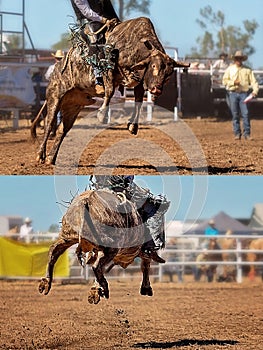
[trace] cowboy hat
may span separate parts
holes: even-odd
[[[228,54],[223,52],[221,54],[220,52],[219,58],[223,57],[227,58],[228,56]]]
[[[248,56],[243,54],[243,51],[239,50],[231,57],[234,59],[238,58],[242,60],[243,61],[247,60]]]
[[[61,50],[57,50],[55,54],[53,53],[51,53],[52,56],[56,58],[63,58],[64,56],[64,52]]]

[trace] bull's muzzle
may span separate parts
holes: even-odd
[[[158,85],[154,87],[149,91],[151,94],[153,99],[155,99],[161,95],[162,93],[162,87],[159,85]]]

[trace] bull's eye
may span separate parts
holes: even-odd
[[[157,76],[158,74],[158,69],[156,64],[152,64],[153,74],[152,72],[153,76]]]

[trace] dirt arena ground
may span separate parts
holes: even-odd
[[[38,293],[38,281],[18,281],[14,282],[0,281],[1,296],[0,301],[1,314],[0,331],[0,350],[13,349],[81,349],[104,350],[160,349],[205,350],[261,350],[263,345],[263,301],[262,297],[263,285],[261,281],[238,283],[208,283],[204,282],[196,283],[153,283],[154,297],[139,296],[139,280],[130,281],[124,280],[110,282],[110,300],[103,299],[98,305],[87,304],[87,295],[91,282],[86,285],[64,285],[59,282],[55,282],[49,296],[43,296]]]
[[[206,118],[200,117],[186,118],[178,122],[173,122],[171,114],[154,115],[152,123],[142,122],[137,137],[130,135],[126,128],[127,118],[117,118],[108,128],[98,125],[96,118],[93,113],[81,113],[84,118],[80,118],[63,143],[56,166],[48,166],[44,164],[37,164],[35,160],[38,147],[38,143],[33,144],[30,139],[30,121],[20,122],[20,128],[13,132],[9,124],[1,119],[0,144],[0,174],[13,175],[91,174],[97,169],[103,174],[110,172],[126,174],[174,174],[183,175],[202,174],[225,175],[256,175],[263,174],[263,122],[260,118],[252,120],[252,127],[253,141],[234,141],[232,131],[232,125],[230,120],[219,121],[214,118]],[[38,129],[39,141],[43,136],[43,130]],[[54,142],[50,140],[47,148]]]

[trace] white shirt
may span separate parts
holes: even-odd
[[[30,234],[33,233],[33,228],[32,226],[25,223],[26,224],[23,224],[20,228],[20,239],[24,240],[28,243],[30,240]]]
[[[84,16],[89,20],[93,21],[102,22],[102,16],[98,15],[97,13],[92,10],[89,4],[88,0],[73,0],[76,5]]]
[[[56,62],[55,64],[49,66],[45,74],[45,78],[46,80],[50,80],[50,77],[53,72],[53,71],[55,67]]]
[[[221,59],[218,60],[214,63],[212,67],[213,69],[224,70],[229,66],[228,62]]]

